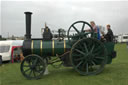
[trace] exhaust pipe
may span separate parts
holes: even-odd
[[[30,40],[31,38],[31,16],[32,12],[24,12],[26,17],[26,29],[25,40]]]

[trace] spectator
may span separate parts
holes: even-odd
[[[20,56],[20,61],[23,61],[24,59],[23,53],[21,51]]]
[[[14,60],[16,62],[20,62],[20,55],[16,54]]]

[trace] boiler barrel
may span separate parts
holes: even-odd
[[[55,56],[56,54],[60,55],[66,52],[67,50],[68,52],[71,48],[71,47],[68,43],[68,41],[64,40],[63,41],[53,40],[49,41],[37,40],[25,40],[23,44],[23,52],[24,56],[26,56],[30,54],[36,54],[42,56]]]

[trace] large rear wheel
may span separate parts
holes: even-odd
[[[106,51],[106,50],[104,46],[99,40],[92,38],[85,38],[78,40],[72,47],[70,55],[71,61],[72,64],[74,68],[79,74],[84,75],[94,75],[99,73],[103,70],[107,60]]]

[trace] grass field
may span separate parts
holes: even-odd
[[[128,49],[127,49],[125,44],[117,44],[115,48],[115,49],[117,52],[117,58],[113,59],[113,60],[112,64],[106,66],[104,70],[101,74],[92,76],[81,76],[71,68],[62,67],[58,69],[54,69],[53,67],[49,66],[49,70],[50,74],[44,76],[43,75],[41,79],[37,80],[28,80],[24,77],[22,75],[20,71],[20,63],[8,64],[4,64],[1,66],[0,67],[0,85],[128,85]]]

